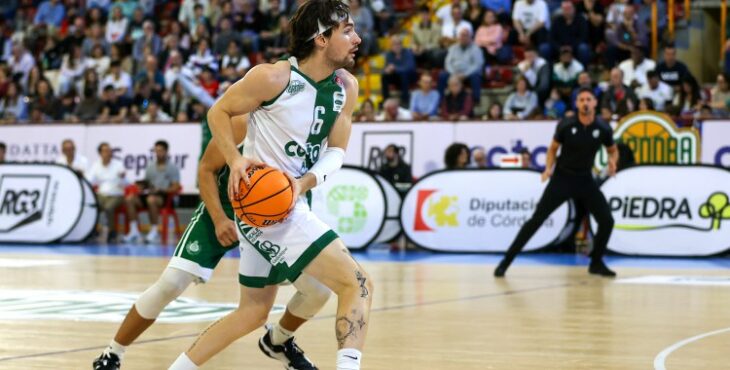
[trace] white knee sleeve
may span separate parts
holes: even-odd
[[[317,314],[326,303],[332,293],[327,287],[311,276],[303,273],[293,284],[298,290],[288,303],[287,308],[292,315],[309,320]]]
[[[144,292],[139,297],[135,304],[138,313],[145,319],[156,319],[162,310],[173,300],[180,296],[184,291],[197,277],[191,273],[174,268],[167,267],[157,281]]]

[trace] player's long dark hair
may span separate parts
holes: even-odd
[[[350,11],[349,6],[340,0],[308,0],[299,7],[290,22],[290,35],[289,54],[299,59],[305,59],[311,55],[314,50],[314,40],[309,38],[319,31],[318,21],[325,27],[329,29],[322,34],[329,39],[334,28],[338,27],[339,22],[332,19],[347,19]]]

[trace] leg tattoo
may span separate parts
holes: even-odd
[[[369,294],[367,287],[365,285],[367,279],[366,279],[360,271],[355,271],[356,277],[359,283],[362,292],[361,293],[361,297],[363,298],[367,298]]]
[[[355,324],[349,319],[345,317],[339,317],[336,322],[336,337],[340,348],[343,348],[346,340],[350,337],[356,337],[355,330]]]

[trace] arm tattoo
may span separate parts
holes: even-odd
[[[361,289],[362,290],[361,295],[362,298],[367,298],[369,294],[369,292],[366,286],[365,287],[366,281],[368,279],[365,278],[361,272],[356,270],[355,273]]]

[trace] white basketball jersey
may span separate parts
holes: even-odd
[[[265,102],[250,114],[247,133],[244,143],[244,156],[255,158],[271,166],[297,177],[304,175],[318,159],[327,144],[327,138],[335,122],[345,103],[346,95],[343,81],[334,73],[320,82],[315,82],[298,70],[297,58],[292,57],[288,59],[291,66],[289,83],[277,97]]]

